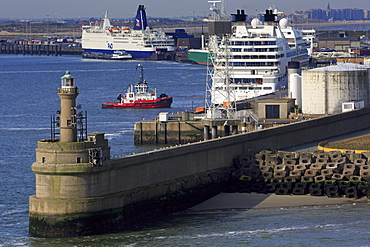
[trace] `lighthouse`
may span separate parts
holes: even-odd
[[[102,177],[106,177],[111,168],[110,161],[110,148],[108,144],[108,140],[104,138],[104,133],[83,134],[87,129],[86,115],[77,112],[76,99],[79,93],[75,83],[75,79],[68,70],[61,78],[61,85],[58,89],[58,95],[60,99],[60,108],[57,112],[57,117],[51,116],[51,138],[37,141],[36,158],[31,170],[35,173],[36,193],[30,196],[29,213],[29,230],[31,236],[42,237],[75,236],[88,232],[90,221],[82,220],[85,215],[90,215],[97,211],[98,216],[104,207],[105,194],[110,194],[104,190],[111,188],[106,183],[111,180],[99,179]],[[59,133],[59,139],[55,138]],[[59,132],[55,128],[59,128]]]
[[[75,79],[68,70],[65,75],[61,77],[61,86],[58,90],[58,95],[60,98],[60,138],[60,142],[77,142],[76,109],[77,111],[76,103],[76,99],[78,95],[78,89],[75,85]]]

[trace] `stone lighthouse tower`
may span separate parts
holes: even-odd
[[[86,218],[86,214],[90,215],[103,210],[99,205],[103,205],[103,195],[108,193],[101,188],[110,188],[106,174],[111,169],[110,160],[110,148],[108,144],[108,140],[104,138],[104,133],[94,133],[83,135],[81,131],[87,131],[87,122],[83,123],[83,114],[77,113],[76,100],[79,93],[72,75],[67,71],[65,75],[61,77],[61,85],[58,89],[58,95],[60,99],[60,111],[56,111],[59,117],[53,118],[51,130],[56,134],[49,139],[38,141],[36,152],[36,159],[32,166],[32,170],[35,174],[36,188],[35,195],[30,196],[29,219],[30,235],[40,237],[75,236],[88,232],[89,223]],[[59,129],[59,133],[55,129],[54,125]],[[54,137],[59,134],[59,138]]]
[[[76,142],[77,140],[76,112],[76,99],[78,95],[78,89],[75,85],[74,77],[73,77],[68,70],[65,75],[61,77],[61,86],[58,90],[58,94],[60,98],[60,138],[60,142],[64,143],[67,142]]]

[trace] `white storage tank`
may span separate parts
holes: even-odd
[[[290,95],[290,98],[295,99],[297,105],[299,109],[302,109],[302,96],[301,81],[301,77],[299,74],[295,73],[289,75],[289,83],[288,87]]]
[[[349,101],[364,101],[364,105],[365,107],[370,105],[370,99],[369,74],[370,66],[348,63],[341,63],[337,65],[302,71],[302,112],[306,114],[334,114],[342,112],[342,103]]]

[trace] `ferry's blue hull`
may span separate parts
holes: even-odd
[[[132,58],[132,59],[136,59],[149,60],[151,56],[152,55],[156,52],[152,51],[136,51],[124,50],[133,57]],[[116,51],[114,50],[94,49],[84,49],[85,52],[101,53],[106,54],[112,54]]]

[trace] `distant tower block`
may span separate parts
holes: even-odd
[[[76,112],[76,99],[78,95],[78,89],[75,85],[74,77],[73,77],[68,70],[65,75],[61,77],[61,88],[58,88],[58,94],[61,100],[60,105],[61,108],[60,113],[60,142],[76,142],[77,140]]]

